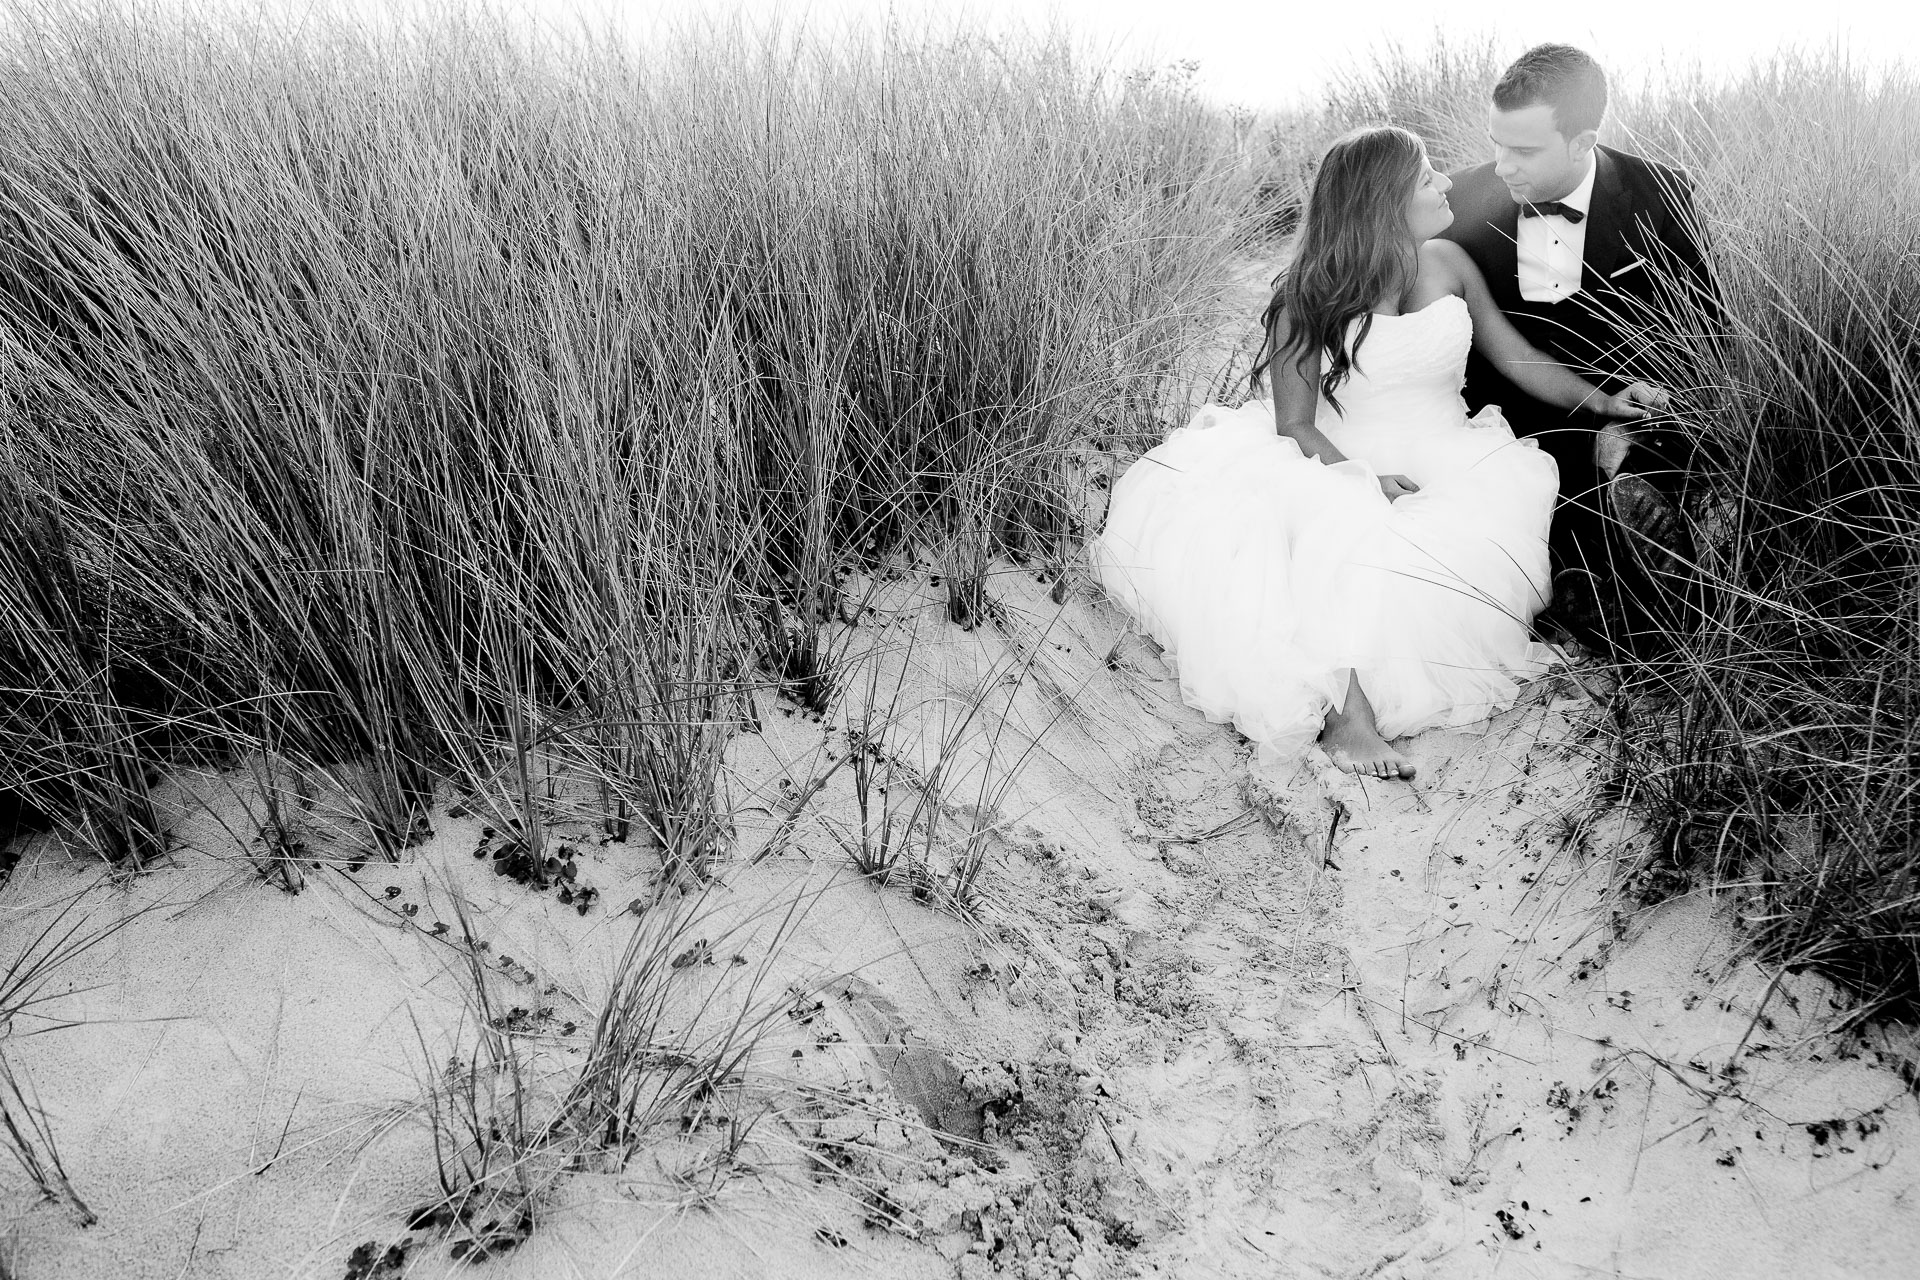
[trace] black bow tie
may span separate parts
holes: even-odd
[[[1559,215],[1563,217],[1571,224],[1578,224],[1588,215],[1583,211],[1557,201],[1523,204],[1521,212],[1522,217]]]

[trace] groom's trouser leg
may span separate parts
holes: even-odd
[[[1560,472],[1559,496],[1548,538],[1557,594],[1562,597],[1591,592],[1590,602],[1565,597],[1555,601],[1564,621],[1575,623],[1576,636],[1616,650],[1641,651],[1662,631],[1655,618],[1666,590],[1649,578],[1646,559],[1612,513],[1594,457],[1595,436],[1603,421],[1592,415],[1548,411],[1526,423],[1539,446],[1554,457]],[[1665,475],[1649,477],[1666,496]]]
[[[1596,422],[1590,415],[1547,411],[1517,421],[1516,432],[1530,437],[1555,460],[1559,471],[1559,499],[1550,528],[1549,543],[1552,567],[1556,575],[1567,569],[1581,569],[1604,576],[1610,573],[1598,473],[1593,457]]]
[[[1608,640],[1617,647],[1642,654],[1656,651],[1687,609],[1692,589],[1691,576],[1677,571],[1675,563],[1642,532],[1624,527],[1607,497],[1605,478],[1592,457],[1595,435],[1605,422],[1592,414],[1558,415],[1537,434],[1542,447],[1552,453],[1561,469],[1560,499],[1551,536],[1555,568],[1585,569],[1596,592]],[[1645,477],[1668,502],[1680,507],[1692,450],[1686,433],[1666,424],[1652,423],[1636,429],[1636,442],[1620,470]]]
[[[1635,442],[1620,470],[1643,477],[1673,506],[1678,522],[1674,535],[1657,546],[1615,525],[1610,534],[1630,564],[1621,572],[1622,590],[1631,594],[1655,644],[1662,643],[1661,634],[1683,632],[1701,605],[1702,584],[1691,567],[1695,550],[1685,517],[1691,484],[1697,474],[1695,435],[1677,422],[1655,420],[1634,426]]]

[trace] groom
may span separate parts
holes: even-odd
[[[1466,249],[1485,277],[1494,300],[1529,341],[1614,392],[1633,379],[1623,376],[1630,334],[1643,333],[1648,317],[1690,310],[1715,316],[1719,309],[1687,178],[1677,170],[1596,143],[1607,102],[1607,77],[1590,55],[1567,45],[1545,43],[1526,52],[1507,69],[1493,90],[1489,129],[1494,160],[1451,175],[1455,220],[1444,235]],[[1561,500],[1551,531],[1556,611],[1567,624],[1594,610],[1599,596],[1618,598],[1632,614],[1645,605],[1644,552],[1649,542],[1667,550],[1684,543],[1676,506],[1687,460],[1683,434],[1651,423],[1606,423],[1585,411],[1556,409],[1529,397],[1477,354],[1469,360],[1465,393],[1470,411],[1496,402],[1517,435],[1534,437],[1559,463]]]

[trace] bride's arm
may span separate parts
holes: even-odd
[[[1435,239],[1424,244],[1421,252],[1443,267],[1470,308],[1475,348],[1518,386],[1539,401],[1569,410],[1586,409],[1607,418],[1638,418],[1665,406],[1666,394],[1638,381],[1612,396],[1525,340],[1495,303],[1479,269],[1465,250],[1453,242]]]
[[[1316,425],[1323,354],[1315,347],[1303,360],[1296,352],[1284,351],[1292,328],[1290,317],[1281,309],[1268,336],[1270,350],[1275,353],[1265,373],[1270,384],[1277,433],[1294,440],[1304,455],[1328,464],[1346,461],[1345,456]]]
[[[1329,466],[1348,459],[1317,426],[1322,353],[1315,347],[1305,360],[1290,352],[1283,354],[1292,325],[1285,311],[1280,310],[1268,338],[1274,356],[1266,371],[1272,392],[1276,432],[1295,441],[1303,454]],[[1392,474],[1378,476],[1382,492],[1389,501],[1418,490],[1420,486],[1404,475]]]

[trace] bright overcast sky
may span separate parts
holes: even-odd
[[[1052,0],[971,0],[964,8],[990,27],[1018,20],[1041,24],[1053,13],[1072,31],[1129,59],[1198,60],[1201,83],[1211,96],[1255,106],[1284,105],[1311,93],[1338,71],[1389,39],[1416,46],[1431,41],[1436,30],[1456,36],[1493,32],[1505,57],[1539,41],[1562,40],[1588,48],[1623,81],[1662,60],[1699,61],[1712,71],[1739,65],[1786,45],[1840,45],[1866,61],[1896,57],[1920,68],[1920,5],[1911,0],[1598,0],[1581,6],[1545,0],[1347,0]],[[844,14],[883,20],[891,9],[904,19],[924,12],[951,13],[959,6],[927,0],[743,0],[737,7],[751,14],[784,13],[788,18],[830,22]],[[696,0],[517,0],[538,13],[613,10],[629,15],[712,11],[726,6]]]
[[[1841,47],[1867,65],[1896,59],[1920,69],[1920,3],[1911,0],[1597,0],[1581,5],[1542,0],[1014,0],[508,0],[405,0],[407,4],[460,9],[485,3],[562,24],[575,15],[614,16],[621,24],[641,27],[661,18],[738,11],[757,21],[779,14],[789,23],[835,28],[851,18],[881,25],[890,13],[909,23],[921,15],[967,13],[987,28],[1045,24],[1051,15],[1095,48],[1111,51],[1123,62],[1197,60],[1200,86],[1211,98],[1258,107],[1310,102],[1318,87],[1389,40],[1417,49],[1440,32],[1457,38],[1493,33],[1502,59],[1542,40],[1561,40],[1585,46],[1624,84],[1663,63],[1699,63],[1711,72],[1735,68],[1784,46]],[[404,0],[184,0],[214,7],[302,9],[312,5],[385,12]]]

